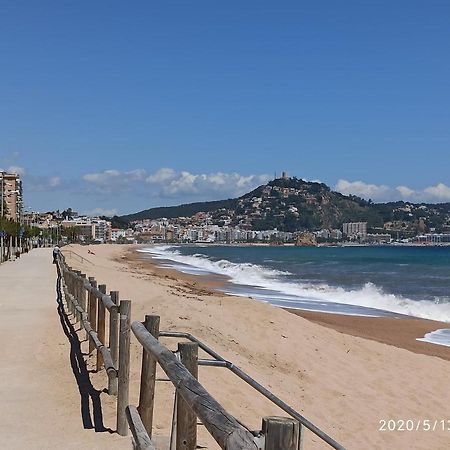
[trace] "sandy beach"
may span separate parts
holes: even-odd
[[[450,431],[436,427],[435,431],[424,431],[420,425],[417,431],[380,431],[380,421],[384,420],[447,421],[450,395],[445,387],[450,374],[450,349],[414,340],[426,332],[447,326],[441,323],[417,319],[360,318],[297,311],[293,313],[247,298],[227,296],[213,291],[215,280],[206,281],[201,277],[184,275],[169,269],[160,269],[150,262],[141,260],[132,246],[103,245],[89,247],[95,254],[88,254],[88,247],[80,246],[65,247],[88,259],[81,264],[79,258],[68,255],[68,263],[107,285],[108,290],[119,290],[121,298],[132,299],[132,319],[143,321],[145,314],[161,315],[161,330],[188,331],[201,339],[244,370],[349,449],[448,449],[450,444]],[[199,380],[228,411],[252,429],[259,429],[262,415],[283,415],[280,410],[255,393],[231,374],[221,369],[201,367]],[[169,434],[172,387],[161,381],[157,387],[157,401],[155,411],[155,434],[164,437]],[[134,338],[132,342],[131,403],[138,403],[138,374],[141,352]],[[308,430],[305,434],[305,450],[327,448]],[[215,448],[206,434],[200,431],[199,444],[211,448]],[[173,347],[174,341],[163,340]]]

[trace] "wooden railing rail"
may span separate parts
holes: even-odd
[[[69,253],[73,258],[73,256],[78,257],[81,263],[87,262],[90,264],[94,265],[94,263],[85,257],[81,255],[80,255],[72,250],[65,248],[64,249],[64,253]]]
[[[134,445],[136,450],[157,450],[153,443],[149,437],[147,432],[143,424],[140,416],[135,406],[129,405],[126,409],[126,414],[130,429],[132,433],[135,445]]]

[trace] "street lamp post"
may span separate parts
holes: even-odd
[[[8,254],[9,252],[9,258],[12,259],[13,255],[14,254],[16,253],[17,249],[18,242],[17,241],[17,236],[14,237],[14,253],[13,251],[13,237],[10,233],[9,240],[9,249]],[[20,194],[20,190],[11,190],[13,191],[9,191],[6,195],[6,197],[11,197],[15,196],[16,198],[16,204],[19,204],[20,200],[20,196],[18,199],[18,197]],[[16,213],[16,220],[12,219],[17,223],[17,218],[17,210]],[[13,185],[11,184],[5,183],[11,186]],[[19,222],[19,226],[20,228],[20,224]]]
[[[1,212],[0,219],[3,224],[4,212],[4,174],[5,172],[1,171],[3,172],[0,172],[1,176],[0,181],[1,179]],[[0,231],[0,238],[1,242],[0,247],[1,247],[0,252],[0,263],[4,262],[3,261],[4,255],[4,231],[2,228]]]

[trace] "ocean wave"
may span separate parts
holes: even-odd
[[[151,254],[153,258],[169,260],[178,263],[177,270],[183,271],[182,265],[186,265],[186,272],[190,271],[189,267],[194,268],[199,272],[218,274],[228,277],[231,283],[243,286],[254,286],[267,291],[267,296],[264,300],[270,303],[271,296],[276,303],[277,292],[289,296],[290,301],[295,302],[296,297],[301,301],[345,304],[365,308],[378,309],[394,313],[441,321],[450,322],[450,302],[446,299],[437,298],[434,302],[427,300],[413,300],[397,295],[384,292],[382,288],[372,283],[367,283],[359,289],[350,290],[325,284],[298,282],[293,282],[288,277],[291,273],[249,263],[234,263],[224,259],[215,261],[200,253],[192,255],[183,255],[174,246],[157,246],[139,250],[142,252]]]
[[[415,340],[419,341],[431,343],[445,346],[450,347],[450,329],[438,329],[438,330],[428,333],[422,338],[418,338]]]

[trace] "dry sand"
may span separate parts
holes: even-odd
[[[108,290],[119,290],[121,298],[132,299],[132,319],[142,321],[145,314],[161,315],[161,329],[187,331],[195,335],[247,372],[349,449],[450,449],[450,431],[379,431],[381,420],[426,420],[449,420],[450,394],[446,386],[450,376],[450,362],[445,359],[382,343],[396,344],[396,323],[389,324],[390,339],[372,336],[370,340],[359,336],[366,325],[358,325],[361,331],[348,334],[348,327],[331,323],[318,324],[289,312],[251,299],[227,296],[211,292],[198,277],[186,277],[170,270],[163,270],[129,255],[130,248],[126,246],[105,245],[89,247],[96,255],[88,254],[88,247],[75,246],[71,249],[90,260],[81,264],[76,257],[68,257],[68,263],[107,285]],[[253,391],[224,369],[200,367],[200,380],[228,411],[252,429],[259,429],[262,415],[282,415],[281,411]],[[170,383],[161,381],[157,386],[157,402],[155,410],[155,434],[167,437],[171,414],[172,390]],[[137,404],[141,350],[133,338],[130,403]],[[305,436],[305,450],[328,448],[308,431]],[[213,448],[207,436],[201,431],[199,444]],[[382,325],[378,318],[366,320],[372,330]],[[422,353],[433,353],[436,345],[420,344],[431,349]],[[173,341],[163,340],[173,348]]]

